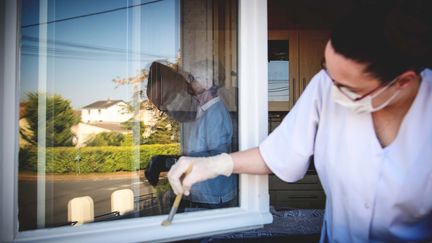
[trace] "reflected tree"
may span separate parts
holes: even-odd
[[[44,129],[46,136],[46,147],[72,146],[73,134],[71,130],[72,126],[78,124],[80,119],[74,112],[71,106],[71,102],[59,95],[55,94],[42,94],[35,92],[29,92],[26,101],[22,103],[22,118],[24,118],[27,124],[26,128],[20,128],[20,134],[24,140],[33,145],[38,144],[38,134],[40,130],[38,128],[38,123],[40,119],[45,119],[46,125]],[[45,101],[46,117],[44,118],[39,116],[39,106],[44,104],[39,104],[40,100]]]
[[[149,75],[149,71],[146,67],[137,72],[134,76],[123,78],[117,77],[112,80],[116,87],[127,85],[131,86],[131,90],[133,90],[131,100],[125,108],[124,106],[124,112],[135,114],[130,120],[122,123],[123,127],[134,132],[140,131],[140,144],[161,144],[178,143],[180,139],[179,137],[180,125],[178,122],[172,119],[165,113],[158,110],[157,107],[152,104],[145,95],[145,88]],[[169,63],[163,60],[161,61],[174,70],[180,71],[178,65],[181,61],[180,54],[174,63]],[[124,146],[129,146],[134,144],[132,134],[125,134],[125,138],[121,145]]]

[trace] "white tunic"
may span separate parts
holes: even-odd
[[[315,166],[327,197],[324,224],[320,241],[341,242],[378,242],[432,240],[432,70],[426,69],[421,73],[422,81],[416,98],[402,122],[397,136],[393,142],[385,148],[381,147],[374,130],[372,118],[370,113],[357,114],[335,103],[331,98],[330,92],[332,83],[324,71],[319,72],[312,80],[295,106],[277,129],[264,140],[260,146],[260,151],[268,167],[281,179],[290,182],[297,181],[305,175],[310,157],[314,156]]]

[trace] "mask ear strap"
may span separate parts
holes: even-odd
[[[377,107],[375,108],[372,107],[371,111],[372,112],[380,110],[386,106],[399,94],[400,90],[397,90],[389,99]],[[372,106],[372,104],[370,105]]]
[[[379,91],[374,94],[372,94],[372,98],[374,98],[386,90],[393,85],[400,79],[399,76],[397,77],[393,80],[380,89]]]

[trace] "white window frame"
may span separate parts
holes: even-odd
[[[62,227],[18,232],[18,149],[19,77],[19,53],[17,44],[19,39],[19,6],[16,0],[7,0],[0,3],[0,27],[0,55],[3,59],[0,65],[0,74],[3,80],[0,85],[0,199],[0,241],[15,242],[69,242],[92,241],[103,242],[148,241],[155,242],[188,239],[229,232],[258,228],[272,221],[272,217],[269,211],[269,204],[268,181],[267,176],[241,175],[239,192],[240,207],[193,212],[176,215],[175,222],[171,226],[165,227],[160,226],[166,215],[155,216],[89,224],[76,227]],[[267,88],[268,84],[267,75],[267,0],[239,0],[239,138],[240,150],[244,150],[258,145],[261,140],[267,136]]]

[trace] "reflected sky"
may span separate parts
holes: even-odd
[[[23,0],[21,11],[21,77],[20,81],[21,99],[25,98],[25,93],[38,90],[38,67],[39,45],[47,46],[48,62],[48,75],[47,86],[48,92],[59,94],[72,101],[73,108],[78,109],[97,100],[116,99],[130,100],[132,95],[131,87],[126,85],[118,87],[112,80],[136,75],[140,68],[147,67],[153,60],[166,59],[173,63],[179,50],[179,0],[138,1],[116,0],[48,0],[48,21],[53,23],[40,24],[39,13],[40,0]],[[133,25],[132,11],[141,10],[141,21],[140,50],[133,49],[132,37]],[[48,40],[39,40],[39,30],[43,26],[48,26]]]
[[[268,66],[268,83],[269,101],[288,101],[289,95],[288,77],[289,77],[289,61],[273,60],[274,61],[269,61]]]

